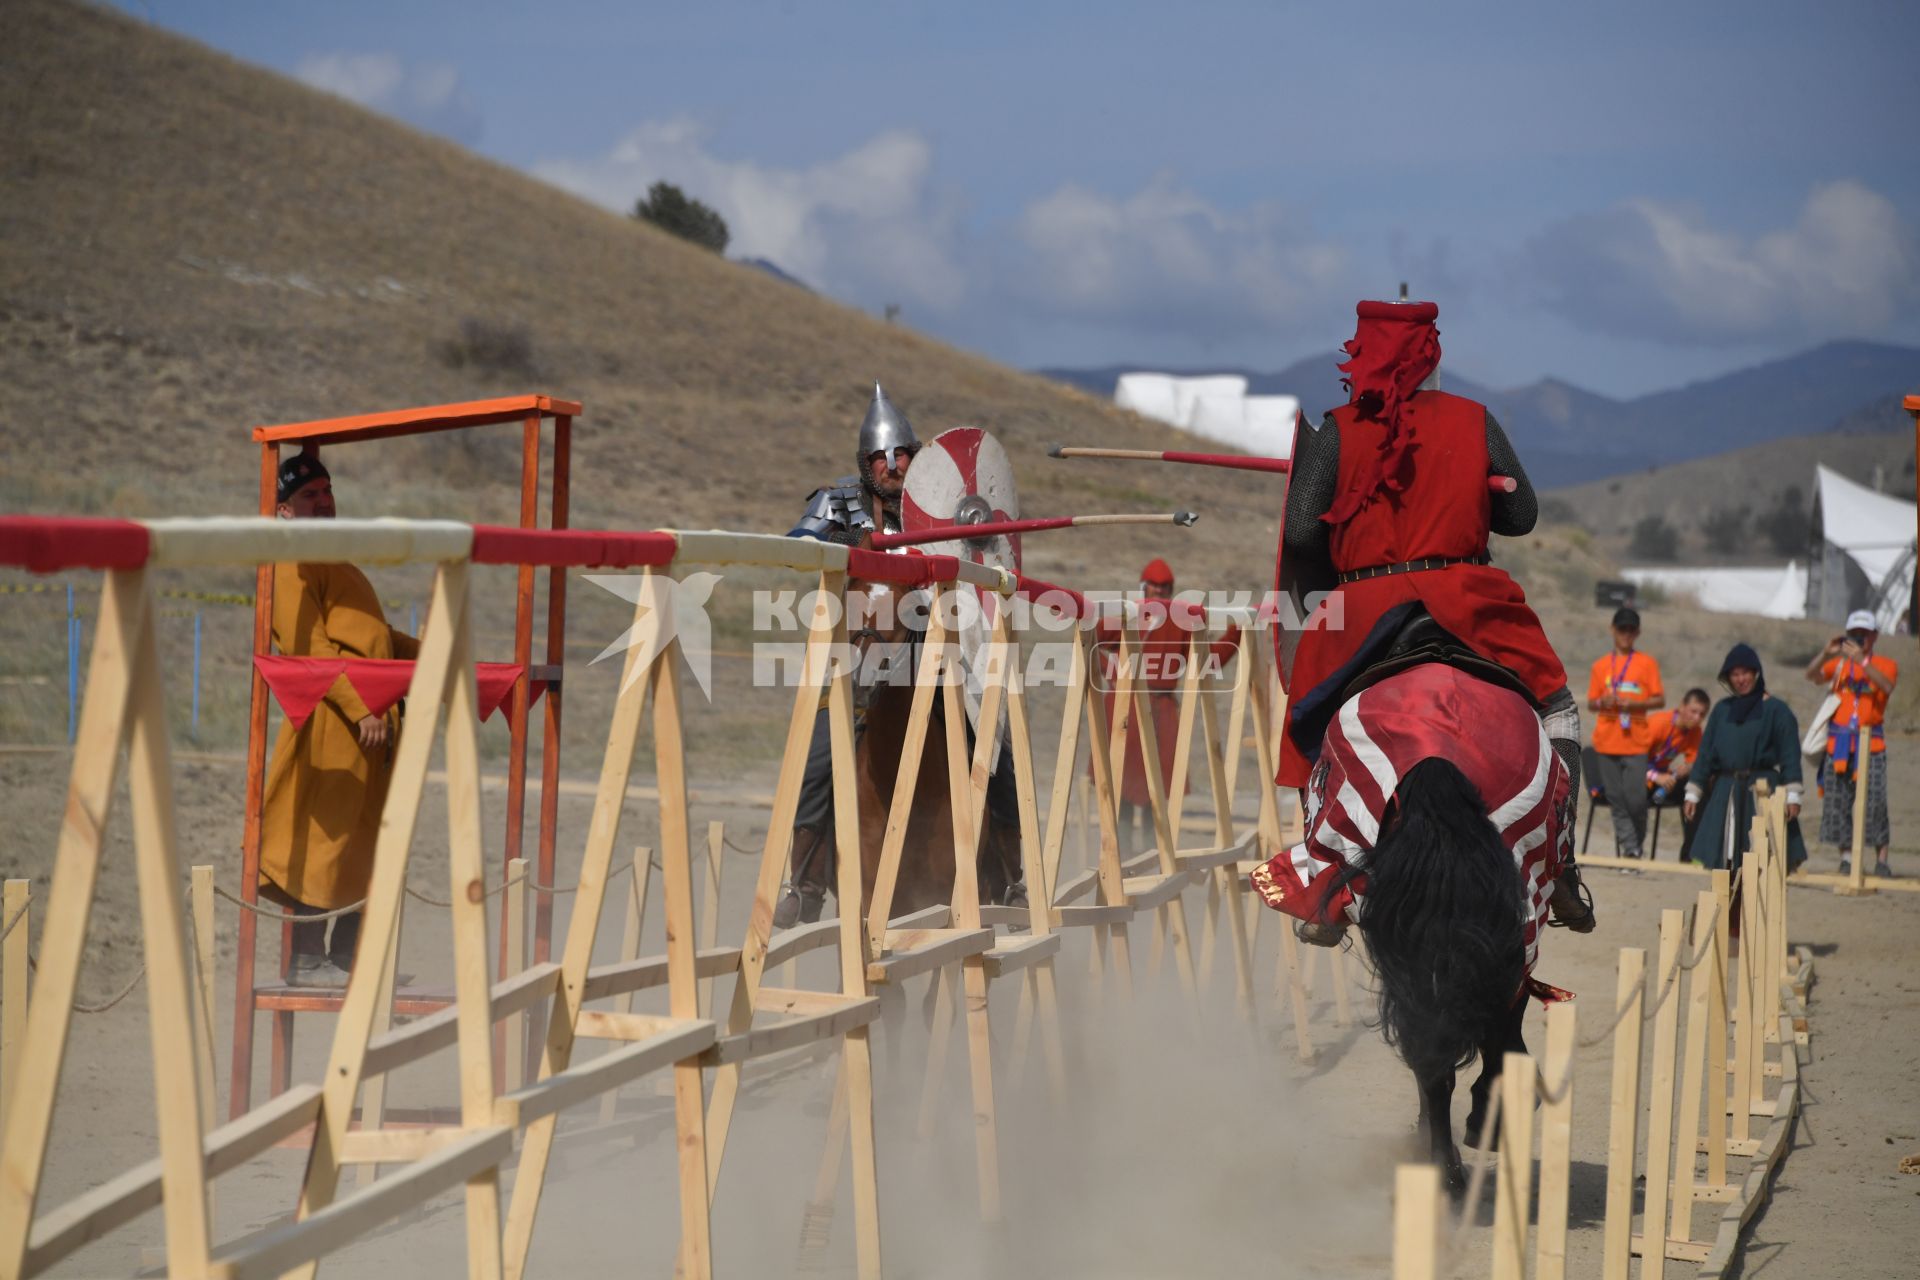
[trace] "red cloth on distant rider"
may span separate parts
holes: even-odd
[[[254,663],[295,729],[302,727],[341,674],[346,676],[372,716],[382,716],[409,690],[415,661],[350,658],[332,659],[257,654]],[[510,698],[523,669],[518,663],[475,663],[476,689],[480,720],[487,719]],[[546,681],[532,681],[529,706],[544,692]]]
[[[1501,568],[1458,563],[1445,568],[1367,578],[1338,588],[1342,612],[1339,628],[1312,627],[1301,632],[1287,685],[1291,697],[1277,780],[1282,786],[1305,786],[1311,766],[1305,747],[1293,739],[1293,705],[1338,676],[1383,616],[1398,606],[1419,601],[1442,627],[1474,651],[1512,671],[1541,702],[1566,684],[1566,673],[1520,588]],[[1409,398],[1401,412],[1409,443],[1409,474],[1403,491],[1380,493],[1331,531],[1330,550],[1334,569],[1346,571],[1435,557],[1466,558],[1486,552],[1491,527],[1485,407],[1472,400],[1427,390]],[[1386,427],[1346,406],[1333,411],[1340,433],[1339,473],[1343,491],[1385,447]]]
[[[1423,760],[1438,757],[1453,762],[1480,792],[1522,878],[1528,912],[1525,930],[1526,967],[1532,973],[1552,887],[1572,856],[1571,779],[1547,738],[1535,710],[1517,694],[1443,665],[1426,664],[1387,678],[1347,701],[1329,728],[1307,797],[1304,841],[1254,869],[1251,883],[1267,905],[1290,916],[1318,922],[1359,920],[1366,889],[1364,872],[1330,893],[1337,872],[1373,848],[1399,779]]]
[[[1171,789],[1179,718],[1178,692],[1186,671],[1187,647],[1194,631],[1206,625],[1206,611],[1185,601],[1141,601],[1144,619],[1131,644],[1137,679],[1147,687],[1163,788]],[[1151,804],[1138,729],[1130,725],[1119,783],[1122,802],[1138,807]],[[1106,711],[1110,728],[1115,724],[1120,630],[1117,620],[1102,621],[1097,641],[1103,679],[1107,682]],[[1239,647],[1239,628],[1231,623],[1223,637],[1207,644],[1200,660],[1224,664]]]
[[[1412,443],[1403,418],[1402,406],[1439,366],[1441,355],[1436,326],[1437,308],[1433,303],[1392,303],[1361,301],[1357,306],[1358,323],[1355,336],[1342,346],[1350,358],[1339,366],[1350,394],[1349,404],[1385,429],[1383,448],[1368,453],[1351,473],[1342,465],[1342,483],[1332,507],[1323,518],[1330,524],[1342,524],[1383,488],[1391,494],[1406,489],[1407,452]]]

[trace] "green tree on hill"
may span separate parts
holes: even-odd
[[[1796,557],[1808,554],[1811,534],[1811,520],[1802,490],[1797,486],[1790,486],[1780,494],[1774,508],[1762,514],[1757,521],[1758,530],[1765,535],[1776,554]]]
[[[1744,550],[1747,539],[1747,525],[1750,512],[1746,505],[1733,508],[1716,508],[1702,520],[1701,527],[1707,547],[1712,551],[1721,554],[1736,554]]]
[[[1663,516],[1652,515],[1639,519],[1634,525],[1628,549],[1629,554],[1638,559],[1664,561],[1675,560],[1678,550],[1678,532]]]
[[[677,185],[657,180],[651,185],[645,198],[636,202],[631,216],[717,253],[724,253],[731,234],[725,221],[719,213],[703,202],[687,195]]]

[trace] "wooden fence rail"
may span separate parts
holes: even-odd
[[[1015,981],[1013,1070],[1038,1046],[1054,1091],[1067,1084],[1054,961],[1065,929],[1091,928],[1098,974],[1125,992],[1134,980],[1128,926],[1143,911],[1191,999],[1227,944],[1238,1006],[1257,1017],[1246,866],[1276,850],[1283,831],[1271,768],[1282,705],[1267,635],[1244,616],[1234,679],[1191,669],[1182,684],[1173,787],[1163,788],[1146,688],[1122,660],[1113,723],[1108,724],[1088,628],[1072,630],[1073,666],[1046,803],[1040,803],[1019,629],[1002,608],[993,627],[983,725],[1007,713],[1031,887],[1026,909],[981,904],[974,875],[992,734],[965,751],[956,648],[936,623],[915,714],[943,699],[957,873],[951,905],[895,921],[885,901],[863,902],[857,858],[839,859],[840,917],[774,938],[770,925],[815,707],[825,698],[832,730],[837,842],[859,847],[847,620],[821,604],[810,624],[746,934],[738,947],[717,945],[721,832],[708,831],[705,909],[697,914],[676,635],[662,633],[673,569],[685,562],[765,565],[804,575],[824,602],[841,597],[850,571],[847,548],[734,533],[528,534],[418,521],[73,521],[0,518],[0,562],[44,572],[94,567],[106,572],[65,822],[43,911],[25,882],[7,882],[0,912],[0,1280],[35,1274],[157,1204],[166,1214],[166,1267],[177,1276],[313,1275],[323,1257],[428,1198],[461,1188],[470,1274],[524,1275],[559,1111],[595,1099],[609,1118],[618,1089],[655,1071],[672,1075],[682,1274],[712,1274],[711,1209],[745,1062],[818,1044],[838,1046],[835,1100],[809,1213],[832,1198],[844,1151],[852,1152],[856,1268],[863,1277],[883,1272],[870,1031],[885,990],[920,972],[966,1020],[981,1214],[1000,1214],[990,1001],[998,979]],[[183,903],[148,568],[313,559],[434,565],[433,591],[364,910],[362,944],[319,1084],[296,1086],[217,1129],[212,1042],[212,868],[195,868]],[[564,945],[556,960],[528,963],[526,862],[490,889],[483,864],[469,569],[471,562],[618,565],[627,553],[644,574]],[[93,894],[123,744],[131,785],[160,1156],[62,1206],[41,1208],[40,1193]],[[394,1030],[395,972],[412,844],[436,735],[445,739],[454,1003]],[[306,1130],[313,1144],[293,1217],[235,1241],[213,1238],[212,1181]],[[445,1049],[456,1053],[457,1120],[424,1129],[387,1124],[380,1085],[393,1070]],[[616,868],[620,821],[642,724],[650,725],[660,822],[658,845]],[[962,561],[863,554],[862,575],[896,572],[931,591],[1015,591],[1013,579]],[[1131,862],[1120,854],[1115,774],[1132,734],[1150,780],[1154,848]],[[1281,968],[1301,1055],[1310,1056],[1309,983],[1289,930],[1279,929]],[[838,982],[820,991],[766,982],[767,971],[818,947],[836,950]],[[615,964],[590,965],[608,885],[628,869],[626,925]],[[1076,888],[1061,868],[1077,783],[1097,834]],[[638,948],[655,858],[661,873],[667,953],[643,958]],[[1185,800],[1195,756],[1203,766],[1211,841],[1185,846]],[[491,980],[484,901],[505,891],[507,974]],[[1234,783],[1244,771],[1257,796],[1252,830],[1239,835]],[[634,992],[665,986],[667,1016],[633,1013]],[[1207,901],[1197,949],[1184,897],[1204,883]],[[1138,644],[1138,613],[1120,610],[1121,657]],[[1333,1006],[1347,1017],[1346,969],[1335,957]],[[734,977],[729,1011],[713,1009],[713,978]],[[517,1177],[503,1206],[499,1172],[518,1148]],[[42,938],[38,977],[27,987],[28,936]],[[576,1062],[580,1039],[609,1040],[611,1051]],[[942,1097],[937,1052],[922,1086],[927,1099]],[[1189,641],[1189,658],[1216,639],[1206,628]],[[542,1045],[525,1045],[529,1025],[544,1027]],[[1215,701],[1230,700],[1224,738]],[[1239,768],[1248,728],[1254,764]]]

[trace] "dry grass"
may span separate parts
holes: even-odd
[[[10,392],[0,434],[10,465],[0,500],[17,509],[138,513],[245,510],[254,489],[248,426],[534,389],[579,397],[577,523],[785,529],[810,488],[847,471],[854,427],[879,376],[926,434],[963,422],[988,426],[1017,458],[1025,506],[1035,511],[1191,506],[1207,513],[1199,528],[1174,540],[1164,531],[1033,542],[1037,571],[1125,583],[1144,559],[1165,552],[1193,576],[1239,581],[1263,578],[1278,491],[1261,477],[1046,463],[1041,449],[1058,439],[1173,448],[1183,437],[1091,399],[783,284],[370,113],[115,14],[56,0],[10,0],[0,21],[0,383]],[[344,510],[509,516],[510,432],[498,442],[371,447],[340,484]],[[473,325],[528,334],[541,381],[446,358]]]

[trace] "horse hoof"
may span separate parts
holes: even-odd
[[[1468,1188],[1468,1178],[1461,1162],[1457,1158],[1447,1162],[1443,1167],[1443,1179],[1448,1193],[1456,1202],[1463,1198]]]

